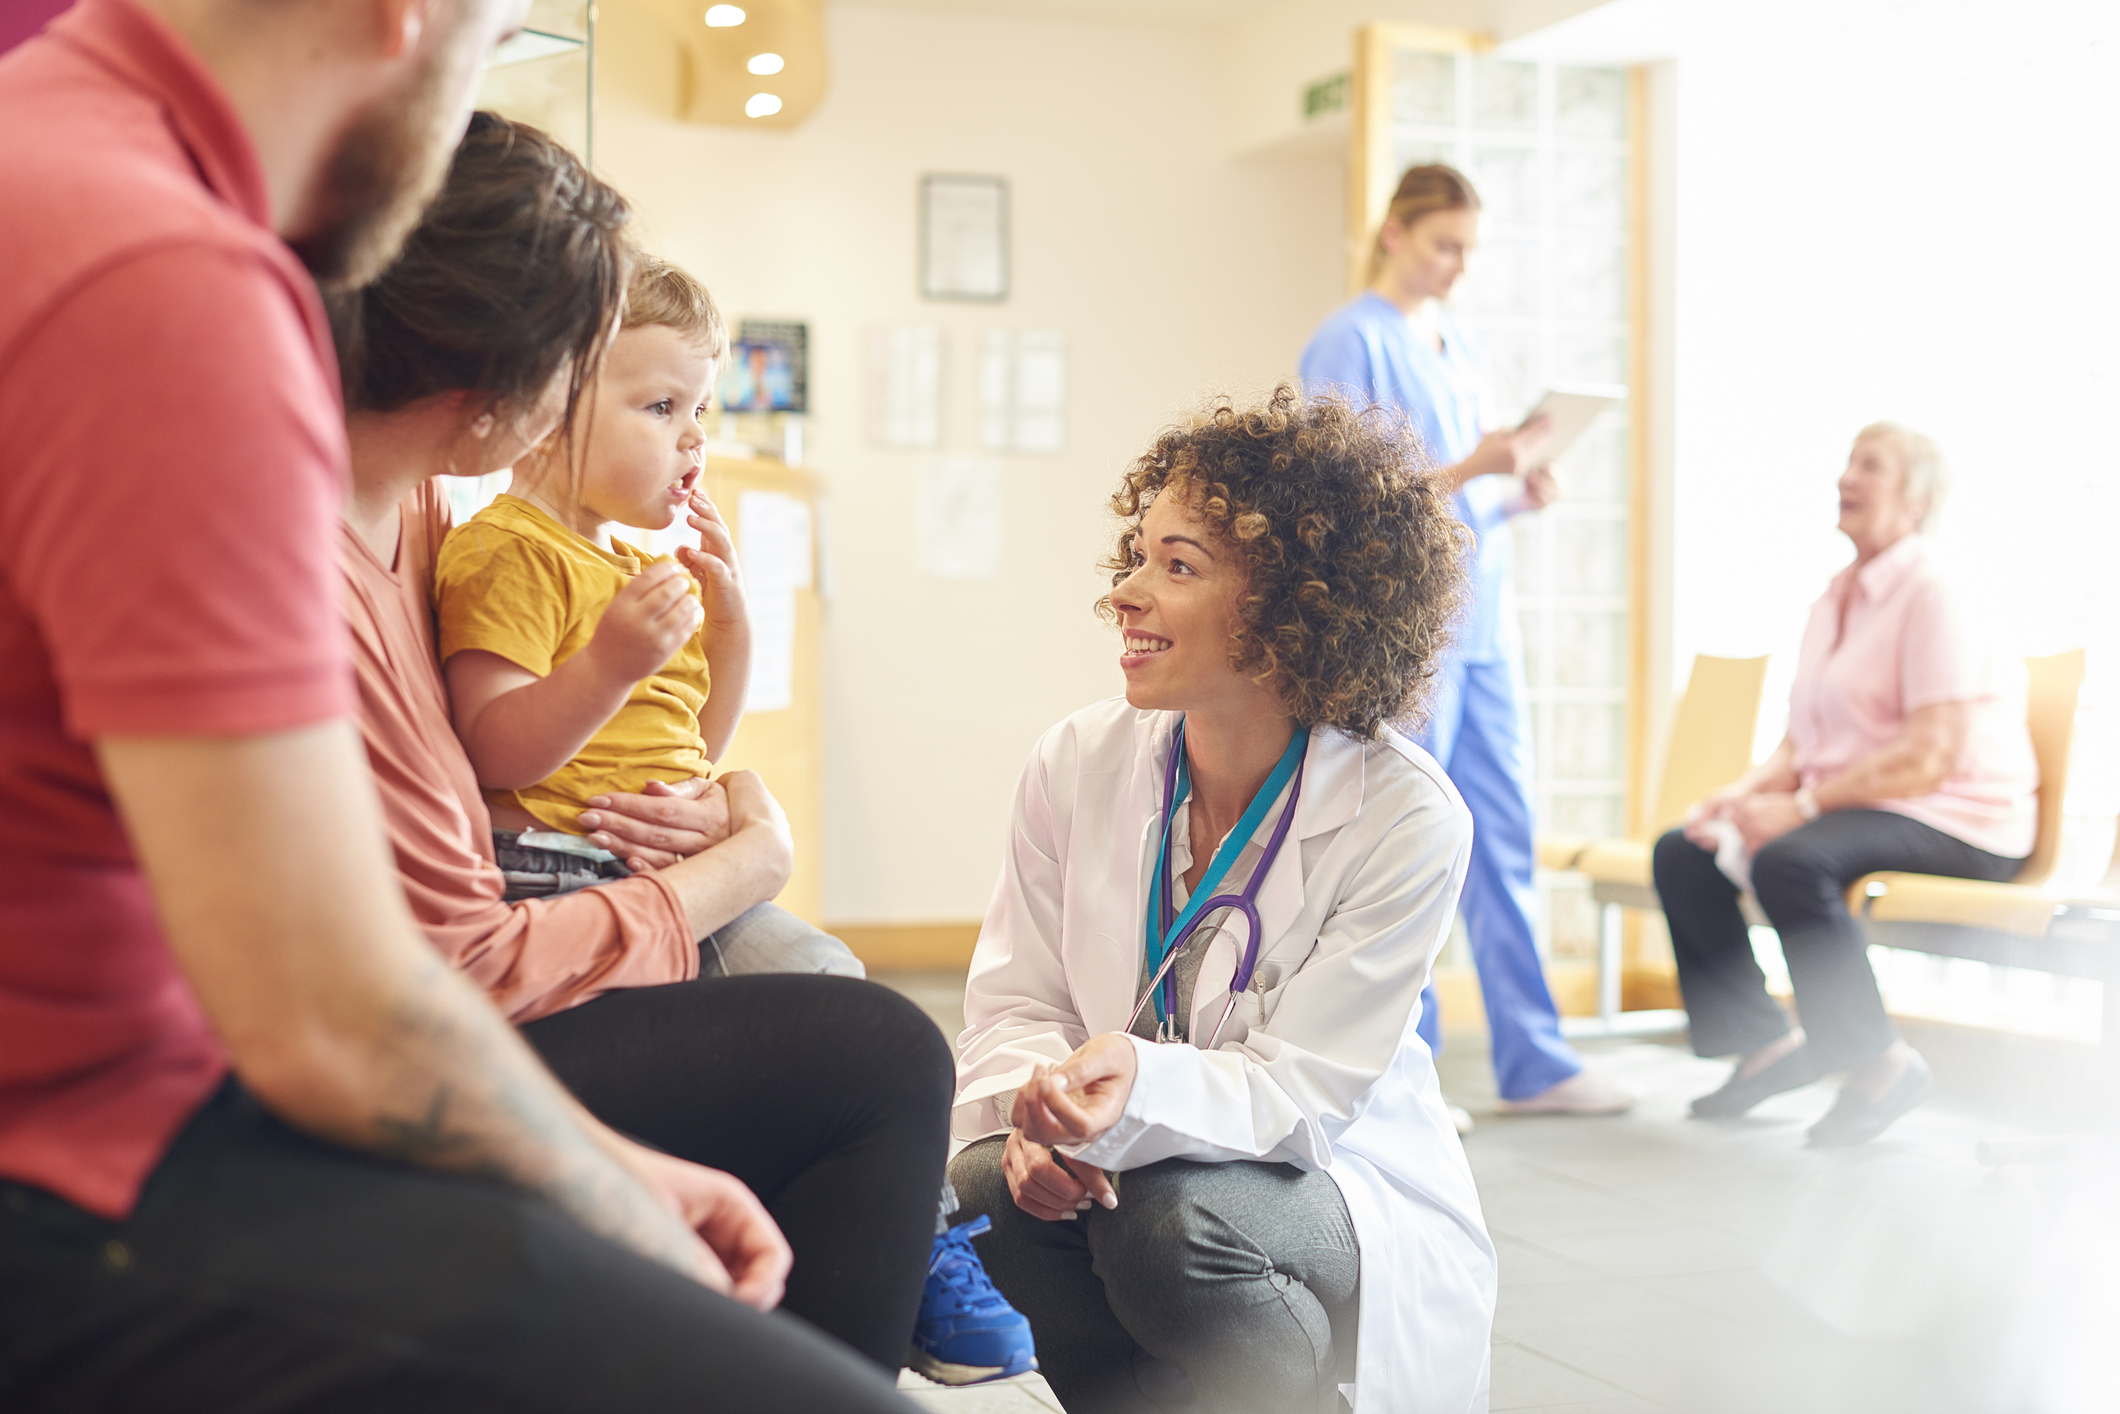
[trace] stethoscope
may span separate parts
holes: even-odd
[[[1257,966],[1262,927],[1255,899],[1289,832],[1300,793],[1309,728],[1297,727],[1275,767],[1239,821],[1217,851],[1186,908],[1173,919],[1170,861],[1171,826],[1177,806],[1190,795],[1190,783],[1184,748],[1184,720],[1179,719],[1165,771],[1160,842],[1145,926],[1146,946],[1151,960],[1160,962],[1122,1030],[1128,1033],[1153,999],[1158,1019],[1156,1041],[1177,1042],[1178,986],[1172,968],[1210,913],[1234,907],[1247,923],[1247,940],[1229,989],[1230,996],[1204,1048],[1212,1050],[1239,999],[1250,986]],[[1268,809],[1292,779],[1294,784],[1263,853],[1240,894],[1218,894],[1214,892],[1259,827]]]

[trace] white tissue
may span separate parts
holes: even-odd
[[[1749,891],[1752,855],[1745,845],[1742,833],[1733,821],[1718,818],[1706,822],[1704,829],[1716,839],[1715,861],[1719,870],[1741,891]]]

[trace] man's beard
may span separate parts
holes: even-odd
[[[341,132],[328,157],[316,195],[316,228],[288,243],[319,283],[327,288],[357,288],[375,279],[395,258],[444,180],[470,115],[451,104],[453,50],[461,46],[459,34],[439,35],[428,58],[411,74],[403,88],[354,116]]]

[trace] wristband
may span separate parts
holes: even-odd
[[[1806,824],[1818,819],[1822,812],[1813,792],[1809,786],[1798,788],[1793,797],[1795,807]]]

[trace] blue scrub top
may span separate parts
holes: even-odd
[[[1480,379],[1474,358],[1447,312],[1438,323],[1444,347],[1440,353],[1417,340],[1404,314],[1380,296],[1368,290],[1332,313],[1312,337],[1298,364],[1302,380],[1312,390],[1338,389],[1359,406],[1380,402],[1404,411],[1437,466],[1453,465],[1471,453],[1481,434]],[[1509,533],[1503,505],[1515,488],[1509,478],[1485,475],[1468,483],[1453,499],[1459,515],[1476,536],[1470,600],[1460,627],[1456,656],[1466,661],[1513,660],[1520,652],[1520,633],[1513,600]]]

